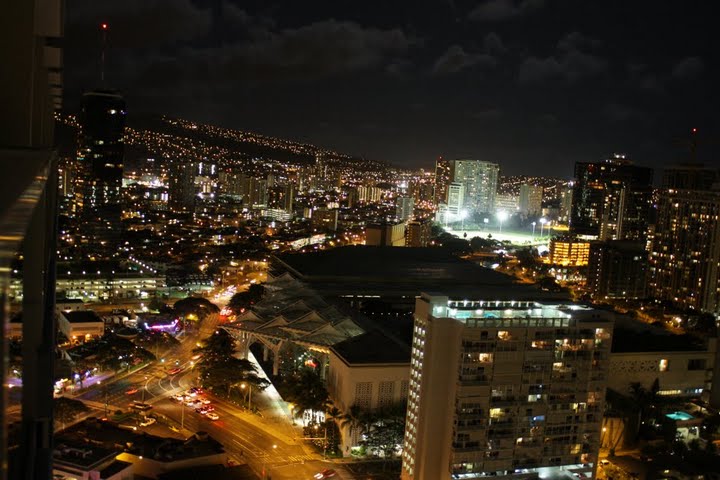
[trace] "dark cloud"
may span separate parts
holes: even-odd
[[[581,79],[599,75],[607,71],[608,65],[607,61],[596,55],[582,51],[581,48],[592,45],[592,40],[576,32],[564,36],[558,43],[556,55],[543,58],[535,56],[528,57],[519,65],[518,81],[523,84],[539,82],[549,80],[562,80],[572,83]]]
[[[503,54],[507,50],[502,41],[500,37],[494,32],[490,32],[485,36],[483,44],[485,52],[490,55],[499,55]]]
[[[480,5],[470,12],[469,17],[471,20],[482,21],[499,21],[527,14],[539,9],[544,6],[544,0],[523,0],[519,1],[513,0],[488,0]]]
[[[492,67],[496,64],[496,60],[492,56],[485,54],[473,54],[467,53],[460,45],[452,45],[437,59],[433,66],[432,73],[438,75],[457,73],[464,69],[477,65],[488,67]]]
[[[569,33],[559,40],[557,46],[558,50],[565,51],[570,51],[582,49],[591,49],[599,47],[602,43],[600,40],[586,36],[579,32],[575,31]]]
[[[242,45],[234,49],[235,60],[239,61],[251,69],[269,75],[275,73],[279,75],[306,76],[314,78],[373,67],[380,64],[389,57],[404,52],[414,43],[401,29],[382,30],[375,28],[364,28],[357,23],[328,20],[293,29],[288,29],[275,33],[269,33],[266,37],[254,42]]]
[[[487,109],[471,112],[470,112],[469,116],[474,119],[482,121],[495,121],[499,119],[505,115],[505,112],[503,110],[496,108],[489,108]]]
[[[611,102],[604,106],[602,110],[602,115],[611,122],[627,122],[631,121],[638,122],[647,122],[649,119],[646,114],[633,107],[615,102]]]
[[[675,65],[672,71],[672,76],[677,79],[684,80],[691,80],[700,76],[704,70],[704,62],[700,57],[692,56],[683,59]]]

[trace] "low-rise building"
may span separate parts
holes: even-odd
[[[714,403],[711,394],[719,388],[713,388],[713,371],[716,365],[717,345],[717,338],[698,339],[685,335],[678,335],[657,327],[632,320],[623,319],[617,324],[610,359],[610,369],[612,373],[608,379],[608,386],[619,393],[628,395],[632,383],[639,383],[649,391],[657,380],[659,389],[658,394],[663,396],[698,397]]]
[[[91,310],[73,310],[75,311],[63,312],[58,313],[57,320],[58,330],[64,334],[71,342],[83,342],[103,336],[105,331],[105,322],[98,314]]]
[[[76,442],[64,438],[55,448],[53,452],[53,478],[59,480],[95,480],[99,479],[106,480],[132,480],[134,477],[131,463],[116,459],[117,451],[97,446]]]
[[[410,351],[408,346],[389,337],[378,331],[371,331],[340,342],[330,348],[327,382],[330,397],[337,408],[346,413],[355,405],[366,412],[407,402],[410,371]],[[352,431],[349,427],[342,429],[342,452],[348,455],[351,447],[359,443],[358,431]]]

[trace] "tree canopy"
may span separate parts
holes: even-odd
[[[259,284],[252,284],[246,292],[238,292],[233,295],[229,301],[228,306],[236,315],[249,308],[260,300],[264,292],[264,287]]]
[[[196,297],[187,297],[176,302],[173,306],[174,311],[178,315],[185,317],[191,314],[195,315],[201,320],[211,314],[220,312],[220,309],[214,304],[207,299]]]
[[[257,389],[265,389],[270,383],[264,378],[259,376],[254,364],[248,360],[234,357],[235,351],[235,341],[225,330],[219,329],[204,341],[202,346],[193,350],[202,355],[196,367],[200,372],[200,379],[204,387],[215,391],[224,392],[229,396],[232,387],[239,384],[246,383]]]

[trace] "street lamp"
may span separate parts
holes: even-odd
[[[142,390],[142,403],[145,403],[145,393],[147,389],[147,384],[148,376],[146,375],[144,376],[145,382],[145,383]]]
[[[547,220],[543,217],[544,218],[540,218],[539,221],[541,225],[541,231],[540,235],[542,239],[543,236],[543,232],[544,226],[547,222]]]
[[[264,458],[263,460],[262,473],[262,478],[265,479],[267,478],[265,469],[267,461],[267,458]],[[277,445],[275,444],[272,445],[273,452],[275,452],[277,448]]]
[[[251,410],[251,401],[252,389],[250,384],[243,383],[240,385],[243,392],[245,389],[247,384],[248,390],[247,396],[248,410]]]
[[[502,224],[508,217],[508,213],[503,210],[497,212],[497,218],[499,222],[499,229],[498,233],[502,233]]]
[[[534,240],[535,231],[536,223],[534,220],[531,224],[532,226],[532,239]]]

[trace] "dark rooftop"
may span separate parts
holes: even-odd
[[[381,247],[371,246],[348,246],[333,249],[303,254],[288,254],[279,256],[279,260],[305,280],[317,280],[333,278],[368,280],[390,282],[400,279],[404,282],[418,282],[423,283],[430,279],[434,281],[448,281],[471,280],[475,283],[514,284],[513,278],[479,266],[471,262],[463,260],[440,248]]]
[[[348,246],[322,251],[299,254],[285,254],[275,257],[273,267],[275,275],[287,270],[294,277],[311,286],[322,295],[402,297],[413,303],[415,298],[423,291],[449,291],[458,298],[484,296],[500,300],[510,298],[517,300],[550,298],[559,299],[565,296],[543,291],[533,286],[517,283],[514,278],[460,258],[441,248],[384,247],[368,246]]]
[[[62,313],[67,319],[70,323],[85,323],[98,322],[103,323],[102,318],[95,312],[91,310],[74,310],[76,311],[64,312]]]
[[[408,346],[398,342],[377,330],[374,330],[348,339],[336,344],[331,347],[334,352],[348,364],[386,364],[390,363],[405,364],[410,364],[410,350]]]
[[[125,469],[132,464],[131,463],[119,460],[116,460],[104,468],[100,472],[100,478],[104,479],[112,476]]]
[[[70,427],[58,434],[56,440],[57,444],[66,443],[81,444],[85,443],[90,448],[100,447],[110,449],[117,449],[118,444],[124,446],[121,450],[158,461],[172,461],[213,455],[224,452],[223,446],[210,436],[193,436],[184,441],[173,438],[154,436],[144,432],[138,432],[122,428],[113,422],[91,418]]]
[[[159,475],[157,480],[196,480],[202,478],[217,480],[257,480],[259,479],[247,464],[231,467],[227,467],[223,465],[212,465],[195,467],[179,470],[175,470]]]
[[[616,353],[647,352],[680,351],[701,351],[707,348],[705,341],[697,337],[686,334],[675,334],[662,327],[652,325],[636,320],[617,315],[613,335],[611,352]]]

